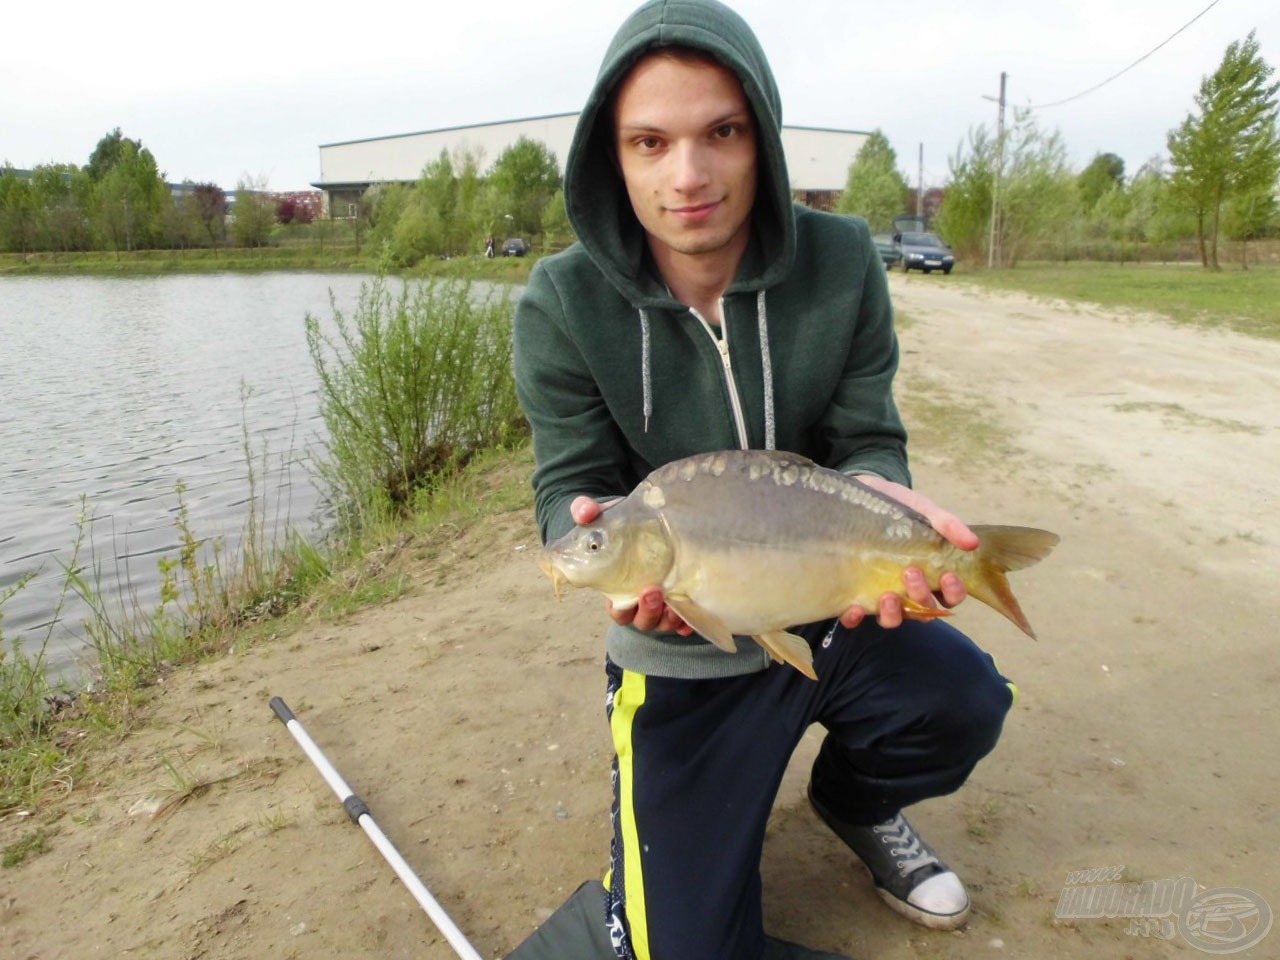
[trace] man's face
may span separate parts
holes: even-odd
[[[654,54],[640,60],[618,87],[614,112],[615,142],[620,169],[635,213],[653,243],[683,255],[722,255],[739,257],[747,242],[750,215],[756,194],[757,148],[753,116],[737,77],[719,64],[681,60]]]

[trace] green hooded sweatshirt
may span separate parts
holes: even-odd
[[[885,273],[865,222],[794,206],[781,141],[781,103],[772,73],[756,38],[741,17],[715,0],[650,0],[626,20],[609,47],[575,133],[566,165],[565,200],[579,243],[537,264],[515,312],[516,391],[533,429],[536,465],[533,477],[537,519],[545,542],[573,528],[568,506],[578,494],[605,500],[627,495],[653,468],[696,453],[740,447],[788,450],[848,473],[869,473],[909,485],[904,431],[891,391],[899,357]],[[610,94],[644,53],[673,44],[707,51],[738,76],[755,116],[758,147],[758,183],[747,251],[723,298],[720,334],[669,293],[649,254],[646,240],[609,151],[613,139]],[[699,637],[645,632],[614,625],[607,634],[607,652],[618,666],[645,674],[690,678],[732,676],[766,668],[769,656],[754,642],[739,640],[737,654],[730,656]]]

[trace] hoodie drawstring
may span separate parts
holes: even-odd
[[[757,317],[761,356],[765,421],[765,449],[775,450],[776,436],[772,367],[768,331],[765,290],[760,290],[757,295]],[[644,421],[644,432],[647,433],[653,410],[651,374],[651,333],[649,316],[645,309],[638,308],[641,326],[642,368],[642,406]]]
[[[765,419],[765,450],[775,450],[775,423],[773,393],[773,380],[768,332],[765,291],[761,288],[757,296],[757,316],[761,354]]]
[[[650,361],[651,352],[650,345],[650,323],[648,313],[641,307],[639,313],[641,324],[642,346],[642,405],[644,420],[644,432],[647,433],[652,412],[652,395]]]

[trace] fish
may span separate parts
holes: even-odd
[[[906,617],[923,620],[950,615],[950,610],[918,604],[905,595],[903,568],[916,564],[936,592],[942,574],[955,571],[964,581],[968,594],[997,610],[1033,639],[1036,635],[1009,586],[1006,574],[1039,563],[1060,541],[1058,534],[1026,526],[971,525],[981,544],[968,552],[944,539],[924,516],[857,479],[793,453],[759,450],[725,450],[679,459],[652,471],[628,496],[605,507],[592,522],[580,525],[544,548],[539,561],[559,598],[561,585],[598,590],[618,609],[634,608],[643,589],[660,584],[668,606],[702,637],[728,653],[737,650],[735,636],[752,637],[776,662],[789,664],[816,681],[809,643],[787,628],[838,616],[854,604],[875,611],[884,592],[901,596]]]

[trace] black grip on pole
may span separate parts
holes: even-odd
[[[287,725],[291,721],[297,718],[280,696],[270,698],[269,705],[281,723]]]
[[[344,809],[352,822],[358,824],[360,817],[364,815],[371,815],[371,812],[363,800],[357,795],[353,793],[342,801]]]

